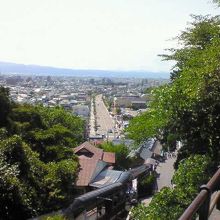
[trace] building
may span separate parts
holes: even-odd
[[[74,114],[81,117],[86,118],[88,118],[90,113],[90,110],[88,106],[86,105],[76,105],[75,107],[74,105],[72,109]]]
[[[79,159],[80,169],[78,176],[78,178],[76,182],[75,187],[83,192],[89,191],[91,188],[90,184],[92,184],[95,179],[97,183],[97,176],[104,171],[110,169],[112,169],[114,164],[115,164],[115,153],[108,152],[104,152],[103,149],[98,148],[88,142],[84,142],[84,143],[74,149],[74,153],[77,155]]]
[[[136,150],[132,150],[129,155],[129,157],[134,157],[136,156],[139,160],[140,158],[140,164],[150,164],[155,165],[155,161],[163,161],[164,159],[162,148],[162,146],[160,142],[154,138],[150,138],[149,140],[143,142]],[[154,161],[153,163],[151,162]],[[150,157],[150,161],[149,159]]]
[[[134,100],[136,101],[131,101],[131,108],[134,109],[142,109],[146,108],[146,101],[144,100]]]
[[[138,109],[141,108],[145,108],[146,106],[146,99],[144,97],[134,96],[120,96],[122,97],[117,97],[116,101],[116,105],[121,108],[134,108]]]

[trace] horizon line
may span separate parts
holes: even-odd
[[[11,64],[17,65],[32,66],[46,67],[53,68],[61,69],[76,70],[83,70],[100,71],[105,71],[118,72],[116,71],[125,72],[143,72],[160,73],[170,73],[170,70],[166,71],[159,70],[157,71],[153,70],[141,69],[115,69],[93,68],[89,68],[77,67],[79,68],[73,67],[55,66],[51,65],[33,64],[34,63],[29,64],[25,63],[21,63],[12,61],[6,61],[0,60],[0,63]]]

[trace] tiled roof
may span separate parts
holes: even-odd
[[[103,154],[103,150],[94,146],[88,142],[85,142],[79,146],[75,148],[74,149],[74,153],[76,153],[83,149],[85,149],[93,153],[95,155],[91,158],[96,159],[100,159],[101,161]]]
[[[103,157],[103,161],[105,161],[105,162],[114,164],[115,162],[115,153],[109,152],[104,152]]]
[[[98,160],[95,160],[90,158],[80,157],[79,160],[80,167],[80,171],[78,175],[78,180],[77,178],[76,185],[79,186],[88,186],[89,183],[96,167]]]
[[[113,183],[117,182],[117,181],[120,177],[122,175],[123,171],[109,170],[106,169],[100,173],[94,180],[93,182],[88,185],[99,188]]]
[[[148,164],[155,165],[157,164],[157,161],[155,159],[151,158],[147,158],[144,162],[144,164]]]
[[[73,150],[76,155],[78,154],[79,159],[80,169],[76,183],[77,186],[88,186],[88,185],[92,178],[95,173],[96,176],[97,168],[99,171],[99,165],[101,161],[103,161],[107,163],[111,163],[111,164],[115,163],[115,153],[107,152],[103,152],[103,150],[94,146],[90,143],[88,142],[84,142],[84,143],[77,147],[73,149]]]
[[[160,142],[158,140],[156,141],[155,142],[151,150],[152,152],[158,155],[161,155],[162,146]]]

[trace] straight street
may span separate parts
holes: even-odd
[[[157,167],[156,171],[158,174],[158,176],[156,182],[156,187],[155,185],[156,191],[160,191],[163,187],[172,187],[171,180],[173,176],[175,169],[174,171],[173,165],[176,159],[177,158],[172,157],[168,158],[164,162],[160,162],[158,166]],[[146,198],[145,198],[141,200],[141,203],[143,203],[147,206],[149,205],[151,201],[153,196],[151,196]]]
[[[111,131],[113,132],[114,128],[114,120],[110,115],[103,101],[102,96],[103,95],[97,95],[95,98],[96,113],[97,127],[97,134],[104,135],[109,135],[107,134],[110,130]]]
[[[164,162],[160,162],[156,170],[159,175],[158,174],[157,183],[158,191],[159,191],[164,187],[172,187],[171,180],[173,176],[175,169],[174,171],[173,165],[176,159],[177,158],[170,157]]]

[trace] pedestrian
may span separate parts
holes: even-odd
[[[168,159],[168,152],[165,152],[164,155],[165,155],[165,159]]]

